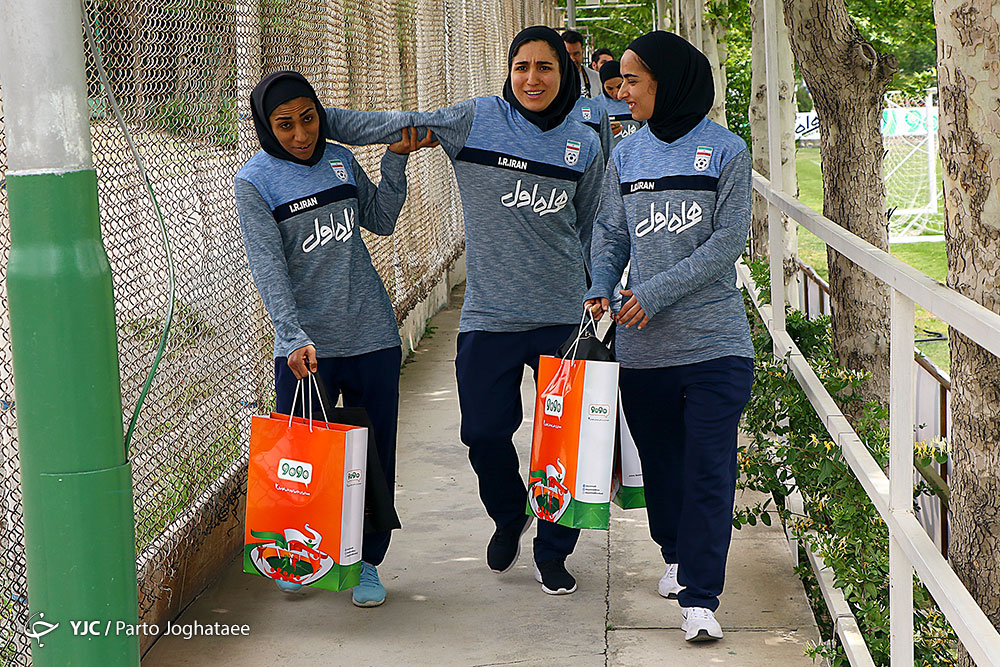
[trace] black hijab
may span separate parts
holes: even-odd
[[[559,34],[549,27],[539,25],[526,28],[516,35],[511,43],[508,55],[508,75],[503,90],[503,98],[515,108],[518,112],[544,132],[560,125],[573,109],[578,98],[580,84],[576,65],[570,58],[564,43]],[[527,109],[519,102],[513,92],[510,71],[515,56],[521,46],[530,41],[543,41],[550,45],[557,55],[561,78],[559,90],[556,97],[543,112],[534,112]]]
[[[714,82],[708,58],[687,41],[675,34],[663,31],[653,31],[633,40],[628,48],[638,55],[650,70],[657,81],[657,88],[653,113],[647,123],[655,137],[667,143],[675,141],[686,134],[702,121],[714,103]]]
[[[321,160],[325,152],[326,140],[329,135],[326,114],[313,88],[303,75],[293,71],[278,71],[263,78],[254,88],[251,95],[251,108],[254,124],[262,149],[276,158],[304,165],[313,166]],[[278,106],[298,97],[307,97],[313,100],[318,115],[319,127],[319,134],[313,154],[309,159],[303,160],[294,156],[282,147],[270,126],[269,117]]]
[[[608,80],[621,77],[619,61],[612,60],[605,62],[600,69],[599,74],[602,86],[602,93],[607,97],[613,100],[617,100],[617,97],[614,97],[608,94],[604,86]]]

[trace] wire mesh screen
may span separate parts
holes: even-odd
[[[506,47],[515,32],[526,25],[555,20],[550,0],[502,0],[496,3],[461,0],[179,0],[151,3],[136,0],[88,0],[86,7],[109,80],[153,184],[173,248],[176,278],[175,317],[164,358],[138,421],[132,446],[141,617],[174,593],[168,584],[185,551],[197,549],[202,536],[236,513],[243,490],[251,414],[266,412],[273,404],[272,328],[249,275],[231,190],[236,171],[259,148],[249,112],[249,91],[264,74],[281,69],[298,69],[312,81],[324,103],[358,109],[436,109],[479,95],[499,93],[505,75]],[[168,299],[167,262],[152,204],[97,74],[95,55],[87,46],[87,83],[103,235],[113,273],[125,424],[130,418],[155,353]],[[362,233],[401,321],[438,281],[463,248],[461,211],[454,177],[442,150],[415,153],[407,168],[409,195],[395,232],[390,238]],[[5,275],[10,241],[5,187],[6,157],[0,105],[0,515],[0,665],[30,664],[28,640],[19,632],[27,619],[23,526],[18,471],[17,438]],[[357,159],[376,182],[383,146],[355,148]]]

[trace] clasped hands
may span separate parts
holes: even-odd
[[[618,313],[611,313],[611,320],[627,328],[634,326],[641,330],[648,324],[649,318],[630,289],[619,289],[620,294],[626,299]],[[610,312],[610,305],[609,298],[600,298],[588,299],[585,303],[585,307],[589,309],[595,320],[599,320],[605,312]]]

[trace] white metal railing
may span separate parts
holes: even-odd
[[[890,664],[894,667],[911,667],[914,662],[913,629],[913,570],[918,574],[977,666],[1000,666],[1000,636],[914,516],[912,501],[914,417],[913,371],[913,334],[916,302],[1000,358],[1000,315],[944,286],[830,221],[784,192],[781,175],[781,125],[778,107],[777,54],[777,22],[782,15],[779,0],[762,0],[763,9],[769,165],[773,183],[755,173],[753,188],[767,200],[772,309],[765,323],[772,337],[776,357],[788,356],[791,369],[889,530],[890,628]],[[780,213],[802,225],[842,255],[892,288],[890,335],[890,449],[888,478],[854,431],[785,330],[784,231]]]
[[[890,448],[888,477],[874,460],[785,330],[783,308],[766,308],[763,312],[765,323],[773,338],[776,357],[789,356],[789,366],[887,526],[890,539],[890,653],[892,666],[913,665],[913,621],[912,570],[917,572],[977,665],[1000,666],[1000,636],[914,516],[912,494],[914,413],[913,408],[913,338],[915,302],[930,311],[992,353],[1000,357],[1000,315],[950,289],[844,229],[787,194],[775,190],[767,179],[754,173],[754,189],[769,202],[769,246],[772,253],[784,247],[784,229],[780,216],[782,212],[892,289],[890,373]],[[783,304],[786,298],[780,262],[772,262],[772,304]]]
[[[914,421],[915,425],[914,441],[948,441],[950,437],[950,402],[951,382],[948,375],[915,347],[914,352],[915,392]],[[947,479],[950,475],[951,461],[944,464],[933,463],[927,467],[919,466],[914,473],[915,481],[921,478],[935,491],[930,495],[922,494],[917,500],[918,518],[943,555],[947,558],[949,526],[948,521],[948,492]],[[831,313],[828,305],[830,290],[828,283],[810,266],[797,257],[796,262],[801,289],[797,290],[799,302],[797,307],[809,320]],[[947,338],[942,337],[939,342],[946,342]],[[790,300],[795,301],[795,297],[789,295]]]
[[[833,626],[833,631],[839,639],[850,664],[854,667],[874,667],[874,662],[855,618],[841,590],[836,588],[833,573],[822,556],[809,549],[804,549],[815,576],[829,613]],[[762,302],[758,289],[746,264],[741,261],[737,263],[737,272],[739,280],[746,289],[761,319],[770,330],[772,307]],[[786,499],[788,509],[795,515],[805,515],[803,496],[796,487],[795,479],[791,478],[785,482],[790,492]],[[798,565],[798,540],[790,527],[786,526],[786,533],[793,561]],[[795,355],[797,363],[802,356],[794,342],[791,347],[791,355]]]

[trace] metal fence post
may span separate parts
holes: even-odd
[[[771,190],[783,191],[783,184],[781,164],[781,133],[777,73],[777,17],[781,15],[777,4],[778,0],[763,0],[764,16],[766,82],[767,94],[766,100],[769,154],[769,178]],[[784,227],[779,209],[769,201],[768,208],[769,257],[771,290],[772,316],[776,330],[785,331],[785,289],[783,264],[785,240]]]
[[[139,637],[126,635],[119,623],[136,625],[138,612],[131,468],[124,453],[118,355],[110,268],[100,233],[96,175],[92,161],[81,24],[81,6],[76,0],[38,0],[5,3],[0,32],[0,78],[3,82],[11,245],[7,277],[25,524],[29,618],[33,665],[139,665]]]
[[[913,514],[913,359],[913,334],[915,310],[913,301],[894,289],[892,301],[890,333],[891,337],[889,417],[890,424],[889,495],[889,511],[896,514]],[[890,528],[889,558],[890,600],[890,663],[893,667],[912,666],[914,659],[913,636],[913,569],[896,537]]]

